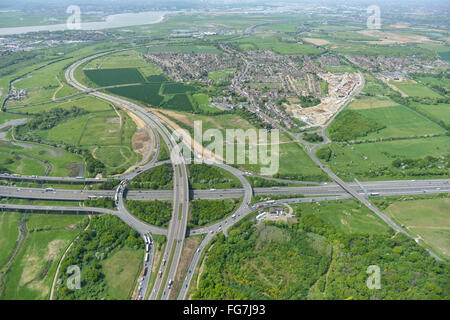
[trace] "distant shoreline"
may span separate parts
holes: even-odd
[[[81,29],[78,30],[87,31],[100,30],[136,26],[160,23],[164,20],[168,12],[164,11],[147,11],[149,12],[133,13],[129,13],[110,15],[103,21],[81,23]],[[0,36],[24,34],[34,32],[46,32],[64,31],[69,30],[66,24],[56,24],[52,25],[44,25],[30,26],[12,27],[0,28]]]

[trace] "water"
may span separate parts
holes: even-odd
[[[130,13],[111,15],[106,17],[105,21],[97,22],[91,22],[81,23],[81,30],[99,30],[111,28],[115,28],[133,26],[151,24],[161,22],[167,12],[155,11],[149,11],[151,12]],[[0,28],[0,36],[5,35],[24,34],[29,32],[50,31],[63,31],[68,29],[66,24],[57,24],[53,25],[31,26],[22,27]]]

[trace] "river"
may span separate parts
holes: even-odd
[[[162,21],[167,12],[159,11],[150,11],[148,12],[119,14],[107,16],[104,21],[96,22],[89,22],[83,23],[81,14],[81,30],[99,30],[113,28],[125,27],[142,25],[158,23]],[[29,32],[52,31],[61,31],[68,30],[67,24],[53,24],[55,25],[50,25],[28,26],[20,27],[0,28],[0,36],[5,35],[24,34]]]

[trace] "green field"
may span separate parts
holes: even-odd
[[[448,212],[449,212],[450,198],[415,200],[413,198],[402,201],[395,201],[387,207],[384,211],[387,215],[400,225],[405,226],[406,230],[415,238],[419,238],[429,246],[437,253],[448,259],[450,258],[450,228],[448,227],[450,224]]]
[[[441,178],[448,177],[448,172],[445,168],[445,160],[441,165],[443,169],[435,169],[431,170],[423,169],[417,170],[413,168],[409,169],[393,168],[392,163],[394,160],[407,158],[412,159],[422,159],[427,156],[440,157],[450,154],[450,138],[446,136],[441,137],[413,139],[381,142],[354,144],[347,144],[333,143],[321,148],[329,148],[333,151],[329,162],[325,163],[339,176],[348,181],[353,180],[355,176],[359,179],[385,179],[396,178],[407,179],[411,177],[423,178],[437,175]]]
[[[20,214],[18,213],[1,212],[0,215],[0,268],[2,268],[9,259],[15,247],[19,234],[19,220]]]
[[[213,188],[218,189],[235,188],[242,187],[241,183],[238,178],[229,172],[221,168],[204,164],[197,164],[193,163],[188,166],[188,176],[190,188],[195,189],[208,189]]]
[[[299,42],[292,38],[288,36],[280,36],[269,33],[265,34],[260,34],[242,38],[236,41],[236,42],[242,50],[272,50],[278,53],[283,54],[308,54],[312,55],[319,54],[324,51],[312,45]]]
[[[78,166],[83,163],[82,157],[57,148],[49,146],[44,146],[33,143],[26,143],[27,147],[14,146],[6,142],[0,142],[0,161],[4,161],[4,159],[9,158],[11,154],[17,154],[20,158],[14,162],[11,166],[16,170],[14,173],[25,174],[36,174],[43,173],[45,169],[41,162],[49,163],[51,165],[50,176],[75,176],[79,175]],[[23,156],[31,157],[40,161],[32,160],[21,160]],[[25,165],[21,165],[20,161],[23,161]],[[6,156],[5,154],[10,154]]]
[[[417,83],[410,81],[407,81],[403,82],[391,82],[392,86],[393,85],[409,96],[414,97],[435,98],[439,98],[442,96],[441,95],[429,88],[418,83]]]
[[[441,120],[445,123],[448,124],[450,123],[450,104],[446,104],[426,105],[418,103],[413,103],[413,106],[417,107],[420,110],[428,114],[432,117],[436,119]]]
[[[345,232],[383,233],[387,233],[389,231],[389,227],[386,223],[376,216],[366,207],[355,200],[338,200],[334,201],[321,201],[310,203],[305,203],[292,205],[297,216],[303,216],[311,214],[317,216],[325,222],[328,223]]]
[[[348,108],[354,110],[360,110],[376,108],[392,106],[397,106],[398,104],[388,98],[382,97],[374,97],[372,98],[366,98],[356,99],[350,103]]]
[[[122,87],[108,89],[109,92],[128,98],[141,101],[150,105],[151,106],[159,106],[163,100],[163,96],[159,95],[160,88],[160,84],[154,83],[148,83],[150,84],[137,85]]]
[[[162,71],[154,64],[149,62],[142,58],[141,53],[131,50],[106,55],[96,59],[90,61],[83,67],[86,69],[103,69],[126,68],[138,68],[139,72],[145,77],[160,74]]]
[[[234,68],[224,68],[226,69],[222,69],[211,72],[208,73],[208,77],[213,80],[221,80],[225,79],[232,78],[234,73],[236,72],[236,69]]]
[[[69,244],[81,230],[81,222],[85,216],[70,215],[72,216],[63,216],[64,220],[62,222],[58,221],[59,215],[40,215],[37,218],[33,218],[26,222],[28,233],[23,244],[5,276],[4,282],[2,286],[2,299],[17,299],[21,300],[28,299],[48,299],[50,291],[57,265],[63,253]],[[57,225],[49,227],[53,224]]]
[[[131,296],[131,291],[134,286],[138,275],[141,269],[141,264],[143,260],[143,252],[125,247],[120,249],[102,262],[102,266],[105,277],[105,281],[107,284],[106,292],[112,298],[110,299],[125,300]]]
[[[144,83],[145,80],[141,73],[135,68],[118,68],[114,69],[103,69],[99,70],[95,69],[89,70],[84,70],[84,72],[89,79],[95,83],[103,87],[106,86],[112,86],[116,85],[129,84]]]
[[[386,127],[376,132],[371,132],[363,139],[389,138],[396,137],[422,136],[432,134],[445,134],[446,131],[441,127],[420,114],[404,106],[398,105],[399,106],[387,107],[381,107],[370,109],[358,110],[357,112],[365,117],[376,121],[380,124]]]

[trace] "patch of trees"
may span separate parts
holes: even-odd
[[[271,129],[271,126],[260,119],[256,114],[251,112],[244,109],[237,109],[233,111],[233,112],[249,122],[251,124],[257,128],[267,129]]]
[[[303,140],[314,143],[323,142],[324,138],[316,133],[304,133],[302,137]]]
[[[104,215],[100,216],[92,216],[89,228],[81,233],[67,254],[61,265],[58,283],[56,287],[55,296],[57,300],[95,300],[112,298],[109,297],[106,289],[108,285],[105,280],[105,276],[102,265],[102,261],[112,255],[119,249],[123,247],[127,247],[137,250],[144,248],[144,243],[139,234],[121,221],[119,218],[111,215]],[[68,277],[71,275],[67,273],[68,268],[73,265],[78,266],[81,271],[81,290],[70,290],[66,284]]]
[[[151,169],[146,172],[141,174],[129,182],[128,187],[131,189],[137,189],[168,190],[173,188],[172,177],[173,179],[173,168],[171,164],[165,164]]]
[[[114,179],[116,180],[110,180],[97,184],[92,185],[91,189],[100,190],[114,190],[120,184],[120,180],[118,179]]]
[[[250,184],[254,187],[271,187],[284,186],[288,186],[288,183],[271,180],[265,179],[258,177],[247,177],[248,180]]]
[[[450,80],[450,75],[447,73],[436,74],[424,73],[413,73],[409,75],[413,77],[412,78],[416,80],[421,81],[420,78],[423,77],[427,77],[434,78],[438,80],[443,83]],[[444,96],[449,94],[450,92],[446,87],[435,84],[428,83],[427,85]]]
[[[392,166],[396,168],[407,169],[445,169],[443,168],[449,169],[450,158],[450,154],[440,157],[427,156],[424,158],[414,159],[402,158],[396,159],[392,162]]]
[[[298,98],[302,107],[305,108],[315,106],[319,104],[320,104],[321,100],[318,98],[310,96],[299,96]]]
[[[331,159],[332,153],[332,151],[330,147],[326,146],[327,147],[323,147],[316,151],[316,156],[320,159],[324,160],[327,162]]]
[[[34,130],[48,130],[54,127],[62,122],[72,119],[89,112],[84,109],[73,106],[69,109],[59,108],[55,108],[48,111],[43,111],[36,114],[34,118],[22,125],[17,128],[17,133],[19,134],[27,132]]]
[[[197,187],[212,188],[236,188],[241,186],[238,181],[232,177],[226,176],[222,170],[216,167],[211,166],[204,164],[191,164],[189,167],[189,183],[192,185],[200,185]]]
[[[126,200],[125,204],[131,213],[138,218],[150,224],[158,226],[166,227],[171,219],[172,213],[172,203],[169,201],[162,201],[156,200],[148,201]]]
[[[86,163],[86,167],[88,171],[91,175],[103,174],[106,170],[105,165],[99,160],[94,158],[91,153],[87,150],[84,150],[82,154],[84,158]]]
[[[332,122],[329,128],[330,137],[335,141],[341,141],[352,140],[361,137],[367,136],[371,132],[378,131],[386,127],[373,120],[366,118],[357,112],[349,110],[345,110],[337,116],[336,121]]]
[[[115,207],[115,203],[113,199],[108,197],[102,197],[104,198],[99,198],[94,200],[92,199],[84,200],[84,205],[88,207],[97,207],[109,209],[114,209]]]
[[[188,223],[188,227],[192,228],[193,227],[201,226],[220,220],[230,214],[236,209],[239,204],[239,200],[235,199],[209,200],[202,199],[200,200],[193,200],[191,203],[191,217]]]

